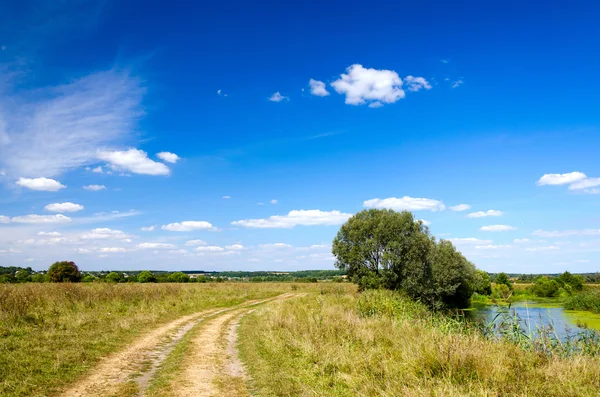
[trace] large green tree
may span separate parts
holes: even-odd
[[[408,295],[431,306],[464,306],[472,292],[473,277],[475,269],[448,241],[436,242],[422,222],[414,219],[411,212],[373,209],[362,211],[350,218],[340,229],[333,242],[332,251],[337,260],[336,265],[339,269],[347,271],[350,278],[359,285],[359,289],[376,288],[397,289],[405,291]]]
[[[61,262],[56,262],[52,265],[50,267],[48,271],[48,276],[51,282],[79,282],[81,279],[81,275],[77,266],[74,262],[63,261]]]

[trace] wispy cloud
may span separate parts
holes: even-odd
[[[0,142],[0,165],[10,177],[51,177],[59,175],[70,169],[95,162],[97,148],[110,147],[121,144],[133,133],[139,119],[144,114],[141,103],[145,90],[140,79],[132,76],[127,71],[112,69],[91,74],[62,85],[52,86],[28,92],[5,92],[0,97],[0,124],[2,132]]]

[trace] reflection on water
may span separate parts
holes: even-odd
[[[525,332],[530,335],[537,335],[536,329],[552,326],[557,337],[563,341],[567,336],[576,334],[582,330],[577,326],[578,322],[583,323],[592,328],[596,328],[600,323],[600,316],[583,312],[581,316],[576,315],[579,312],[565,311],[562,307],[546,304],[540,304],[531,301],[527,302],[515,302],[511,305],[510,310],[511,315],[517,314],[522,321],[521,325]],[[470,315],[475,319],[487,324],[494,320],[500,311],[506,311],[507,307],[502,307],[483,304],[475,303],[470,311]]]

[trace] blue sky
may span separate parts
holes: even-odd
[[[364,208],[406,209],[429,223],[432,234],[452,241],[477,266],[488,271],[524,272],[599,271],[600,259],[600,126],[598,64],[600,56],[600,6],[589,2],[486,2],[266,2],[250,7],[245,2],[165,2],[67,1],[4,2],[0,6],[0,265],[24,265],[43,270],[56,260],[74,260],[83,270],[126,269],[284,270],[334,268],[329,246],[340,225],[352,214]]]

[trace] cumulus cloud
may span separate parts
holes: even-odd
[[[458,212],[465,211],[471,209],[471,206],[467,204],[457,204],[459,205],[451,206],[449,208],[450,210]]]
[[[404,210],[413,211],[419,210],[442,211],[446,208],[442,201],[425,198],[415,198],[407,196],[400,198],[393,197],[384,199],[376,198],[364,201],[363,205],[367,208],[385,208],[400,211]]]
[[[503,212],[502,211],[494,210],[489,210],[485,211],[479,211],[471,213],[468,214],[467,217],[472,218],[477,218],[495,216],[502,216]]]
[[[224,248],[217,246],[200,246],[194,249],[197,251],[200,252],[221,252],[225,250]]]
[[[560,247],[553,245],[548,246],[536,247],[526,248],[525,251],[536,252],[540,252],[549,251],[558,250],[561,248]]]
[[[569,230],[564,230],[560,231],[556,230],[552,231],[546,231],[541,229],[533,232],[532,234],[541,237],[546,237],[550,238],[555,237],[580,236],[595,236],[600,235],[600,229],[591,229]]]
[[[167,152],[159,152],[161,153],[157,153],[157,157],[164,161],[171,163],[176,163],[180,158],[179,156],[173,153]]]
[[[486,240],[475,238],[450,238],[448,240],[457,245],[484,245],[491,244],[493,240]]]
[[[118,145],[132,134],[139,119],[143,114],[141,103],[145,91],[140,80],[121,70],[112,69],[91,74],[62,85],[40,88],[36,88],[34,92],[21,89],[17,93],[4,92],[0,102],[0,107],[3,111],[0,122],[4,127],[3,142],[0,146],[0,165],[7,170],[8,175],[30,177],[51,177],[59,175],[68,170],[94,162],[97,148]]]
[[[91,171],[95,173],[103,173],[103,170],[101,166],[96,166],[98,167],[93,168]]]
[[[600,186],[600,178],[585,178],[587,179],[582,179],[578,181],[571,184],[568,189],[571,190],[586,190],[590,189],[589,191],[587,192],[593,192],[591,191],[596,189],[591,189],[589,188],[592,188]]]
[[[141,227],[140,230],[142,231],[151,232],[149,231],[154,231],[157,225],[151,225],[153,226]]]
[[[515,239],[512,241],[516,244],[524,244],[530,242],[530,239],[524,238],[520,239]]]
[[[96,228],[81,235],[80,238],[84,240],[103,240],[107,239],[120,240],[127,242],[131,242],[131,236],[120,230],[116,230],[107,228]]]
[[[537,186],[550,185],[560,185],[569,184],[588,178],[585,174],[581,172],[569,172],[571,173],[559,174],[544,174],[537,182]]]
[[[104,247],[98,249],[98,252],[103,253],[123,253],[129,251],[125,248],[121,247]]]
[[[210,223],[205,221],[185,221],[181,222],[172,223],[165,225],[161,226],[161,229],[169,231],[185,232],[199,230],[214,231],[218,229]]]
[[[49,191],[54,192],[64,188],[66,188],[66,186],[57,181],[53,179],[43,177],[35,178],[26,178],[20,177],[16,184],[29,189],[39,191]]]
[[[303,210],[292,210],[286,215],[277,215],[264,219],[249,219],[231,222],[235,226],[241,226],[249,228],[292,228],[299,225],[307,226],[322,225],[338,225],[343,223],[353,215],[348,213],[343,213],[339,211]]]
[[[432,87],[427,80],[422,77],[415,77],[409,75],[409,76],[405,77],[404,82],[405,83],[408,90],[412,92],[416,92],[422,89],[428,90],[432,88]]]
[[[280,92],[275,92],[270,98],[269,96],[269,101],[278,102],[280,102],[284,100],[288,100],[290,99],[286,96],[281,95]]]
[[[174,249],[178,248],[176,246],[172,244],[160,243],[150,243],[146,242],[148,243],[141,243],[137,245],[137,248],[142,249]]]
[[[57,237],[61,236],[63,235],[59,232],[45,232],[41,231],[43,232],[39,232],[36,234],[40,236],[44,236]]]
[[[5,223],[9,223],[10,221],[10,217],[2,215],[0,215],[0,224]]]
[[[122,171],[127,171],[138,174],[149,175],[170,175],[170,170],[165,164],[154,161],[147,157],[147,153],[141,150],[132,148],[122,151],[107,151],[99,150],[97,153],[97,158],[108,162],[112,169]]]
[[[267,244],[262,244],[259,246],[260,248],[271,249],[273,248],[278,249],[282,249],[293,248],[293,246],[289,244],[285,243],[271,243]]]
[[[484,226],[479,229],[481,231],[497,232],[506,231],[516,230],[516,228],[512,226],[506,225],[491,225],[487,226]]]
[[[91,191],[97,191],[104,190],[107,188],[103,185],[86,185],[88,186],[83,186],[83,189]]]
[[[278,203],[278,200],[276,199],[272,199],[271,201],[270,199],[270,204],[273,204],[274,205]]]
[[[226,251],[227,250],[234,251],[239,250],[243,250],[245,247],[241,244],[232,244],[234,245],[229,245],[225,246]]]
[[[489,244],[485,245],[478,245],[473,248],[478,249],[485,249],[483,250],[490,249],[502,249],[511,248],[511,246],[509,245],[502,245]]]
[[[195,239],[197,240],[190,240],[185,243],[186,246],[196,246],[207,245],[207,242],[203,240]]]
[[[310,79],[309,81],[310,91],[311,89],[311,94],[317,96],[327,96],[331,94],[326,90],[325,83],[321,81]]]
[[[365,68],[359,64],[355,64],[347,68],[347,74],[341,74],[339,79],[330,84],[338,93],[346,96],[345,103],[353,105],[359,105],[367,103],[376,103],[380,104],[387,103],[393,103],[405,97],[405,93],[402,87],[402,80],[396,72],[391,70],[380,70],[369,68]]]
[[[13,223],[39,224],[60,223],[67,223],[72,221],[70,218],[61,214],[51,215],[41,215],[31,214],[29,215],[13,217],[12,220]]]
[[[66,202],[62,203],[55,203],[49,204],[45,206],[45,210],[52,212],[76,212],[80,211],[84,209],[84,205],[77,204],[70,202]]]

